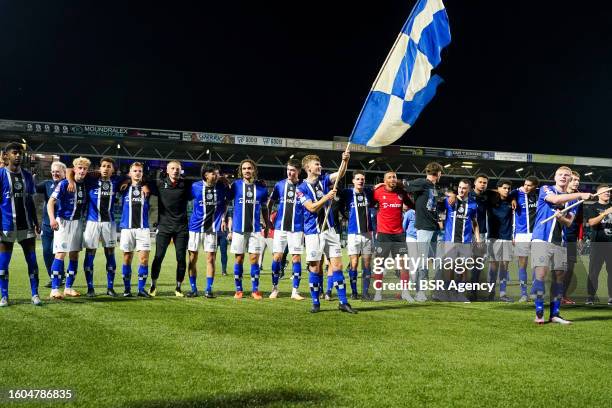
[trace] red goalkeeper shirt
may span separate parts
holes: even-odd
[[[373,196],[375,202],[378,203],[377,222],[377,233],[394,234],[400,234],[404,232],[402,224],[403,218],[403,204],[405,203],[411,207],[411,201],[407,194],[404,190],[397,189],[393,191],[388,191],[385,186],[381,186],[374,191]]]

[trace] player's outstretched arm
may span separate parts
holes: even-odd
[[[339,171],[331,174],[330,176],[330,180],[331,182],[335,182],[338,178],[340,178],[344,176],[348,167],[348,163],[350,159],[350,153],[345,151],[342,155],[342,162],[340,166]]]

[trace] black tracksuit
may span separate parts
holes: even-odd
[[[168,176],[151,184],[152,189],[152,193],[158,197],[158,222],[156,240],[156,250],[151,270],[153,280],[158,279],[160,273],[161,265],[171,240],[174,241],[177,262],[176,275],[177,282],[183,282],[186,271],[186,254],[189,235],[188,234],[187,203],[189,199],[192,182],[181,178],[173,185]]]

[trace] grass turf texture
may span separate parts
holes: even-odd
[[[174,298],[174,253],[171,247],[163,264],[157,299],[111,299],[103,294],[105,286],[104,255],[99,251],[94,268],[99,297],[50,302],[39,308],[29,305],[29,284],[21,250],[17,246],[11,262],[10,307],[0,310],[1,350],[0,385],[5,397],[7,388],[72,388],[77,396],[70,402],[9,404],[14,406],[155,407],[258,406],[445,406],[609,406],[612,364],[612,310],[607,307],[565,307],[562,313],[576,322],[571,327],[533,325],[533,304],[475,303],[471,304],[427,303],[410,305],[393,300],[378,303],[353,301],[359,315],[340,314],[336,302],[322,302],[322,314],[309,315],[310,299],[300,302],[289,300],[290,279],[281,280],[282,298],[275,300],[233,300],[233,276],[215,278],[216,299]],[[85,293],[81,256],[75,288]],[[261,288],[269,291],[270,281],[268,255]],[[201,256],[199,283],[200,291],[205,282]],[[40,250],[41,284],[47,283]],[[307,274],[301,283],[302,294],[307,295]],[[122,290],[120,266],[115,288]],[[244,289],[251,289],[247,271]],[[40,288],[44,300],[49,289]]]

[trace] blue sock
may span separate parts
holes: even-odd
[[[293,262],[292,266],[293,278],[293,288],[298,290],[300,283],[302,271],[302,267],[301,262]]]
[[[496,283],[497,281],[497,270],[495,269],[490,265],[489,267],[488,276],[488,283]]]
[[[87,285],[88,289],[93,289],[94,286],[93,281],[93,273],[94,259],[95,255],[86,253],[83,266]]]
[[[317,273],[309,272],[309,284],[312,301],[313,305],[318,305],[320,304],[319,297],[320,286],[322,281],[322,276],[318,275]]]
[[[339,297],[340,304],[344,304],[348,303],[346,292],[346,288],[343,273],[342,271],[334,271],[332,276],[334,285],[338,294],[338,299]]]
[[[357,282],[358,274],[357,270],[355,270],[349,269],[348,272],[350,283],[351,288],[351,292],[352,294],[356,294],[358,293],[357,288]]]
[[[72,288],[72,286],[74,283],[77,272],[78,266],[78,260],[69,260],[68,264],[68,268],[65,286],[68,289]]]
[[[192,292],[197,292],[197,285],[196,280],[197,282],[197,276],[189,276],[189,280]]]
[[[519,268],[518,275],[519,275],[519,279],[521,292],[521,296],[526,296],[527,294],[527,273],[526,268]]]
[[[327,288],[326,292],[327,294],[331,294],[334,284],[333,275],[331,276],[327,276]]]
[[[140,292],[145,290],[146,282],[148,275],[148,265],[139,265],[138,272],[138,291]]]
[[[106,259],[107,281],[107,287],[108,289],[112,289],[114,287],[114,283],[116,267],[116,262],[115,258],[114,253],[110,254],[105,253]]]
[[[252,283],[252,292],[258,292],[259,280],[259,275],[260,273],[259,266],[256,262],[255,264],[251,264],[251,272],[250,272]]]
[[[211,292],[212,290],[213,283],[214,279],[214,277],[207,277],[206,280],[206,291]]]
[[[532,295],[536,295],[536,291],[534,285],[536,279],[535,278],[535,269],[532,269],[532,287],[530,291],[531,296]]]
[[[272,275],[272,283],[274,289],[278,286],[280,276],[281,264],[279,261],[275,261],[273,260],[271,265]]]
[[[563,292],[563,287],[564,289],[563,283],[553,282],[552,287],[553,285],[553,299],[550,304],[550,317],[559,316],[560,310],[561,300]]]
[[[243,290],[242,284],[243,270],[243,265],[241,264],[235,264],[234,267],[234,271],[235,287],[237,292],[242,292]]]
[[[38,266],[37,263],[36,254],[33,250],[32,252],[25,253],[25,257],[28,268],[28,273],[30,282],[31,292],[31,296],[34,296],[38,294],[39,276]]]
[[[499,276],[500,282],[500,296],[503,292],[504,296],[506,294],[508,275],[508,271],[502,268],[504,267],[500,266]]]
[[[371,276],[371,270],[369,269],[363,268],[362,273],[362,293],[365,294],[368,292],[370,284]]]
[[[8,297],[8,291],[9,265],[12,254],[12,252],[0,252],[0,297]]]
[[[536,314],[538,317],[542,317],[544,312],[544,290],[545,286],[543,281],[535,279],[533,283],[533,289],[537,297],[536,296],[535,302]]]
[[[125,265],[125,263],[122,267],[123,283],[124,281],[125,292],[130,292],[131,290],[131,276],[132,274],[131,265]]]
[[[59,289],[61,282],[61,276],[63,275],[64,267],[64,260],[54,259],[51,269],[52,273],[52,289]]]

